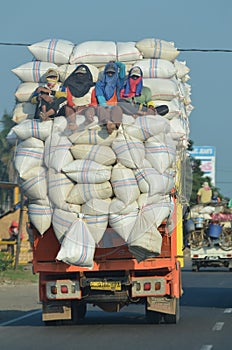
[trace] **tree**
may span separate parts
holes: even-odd
[[[0,130],[0,181],[9,181],[8,170],[8,165],[11,159],[12,151],[11,147],[9,152],[9,145],[6,138],[7,135],[11,129],[15,124],[12,120],[12,116],[8,114],[6,111],[0,121],[1,125]]]

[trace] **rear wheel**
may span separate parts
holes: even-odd
[[[179,322],[180,316],[180,303],[179,298],[176,298],[175,301],[175,314],[166,314],[165,312],[164,317],[164,322],[168,324],[177,324]]]
[[[146,315],[147,323],[152,324],[159,324],[161,322],[162,318],[162,313],[156,311],[148,310],[146,308]]]
[[[199,266],[195,264],[193,264],[192,267],[192,271],[194,272],[198,272],[199,270]]]
[[[71,305],[72,309],[72,319],[73,323],[77,323],[85,318],[86,313],[87,311],[87,307],[86,303],[81,302],[74,300]]]

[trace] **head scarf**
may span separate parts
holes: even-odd
[[[127,80],[125,85],[124,90],[122,97],[129,97],[127,98],[133,97],[140,96],[143,86],[143,73],[139,66],[138,68],[136,65],[136,68],[140,69],[141,76],[137,79],[135,80],[131,78],[133,72],[132,72],[135,67],[133,67],[130,69]]]
[[[96,96],[104,96],[106,100],[107,101],[111,99],[114,94],[116,88],[117,95],[119,98],[120,81],[119,79],[118,68],[117,64],[112,62],[108,62],[110,63],[107,63],[104,70],[102,79],[97,82],[96,85]],[[113,65],[115,69],[115,74],[111,75],[113,76],[108,76],[106,73],[108,69],[108,67]]]
[[[83,97],[89,90],[94,84],[92,74],[88,67],[85,65],[79,65],[70,75],[64,82],[64,86],[68,87],[74,97]],[[84,67],[86,69],[86,73],[85,74],[81,73],[77,73],[77,72],[80,67]]]

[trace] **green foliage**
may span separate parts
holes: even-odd
[[[33,274],[32,270],[32,266],[26,265],[19,265],[17,269],[16,269],[12,266],[3,271],[0,271],[0,283],[38,283],[38,274]]]
[[[8,252],[6,252],[0,251],[0,271],[4,271],[10,269],[8,268],[12,268],[13,264],[13,260],[12,255]]]

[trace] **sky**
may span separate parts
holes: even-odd
[[[232,0],[197,0],[193,1],[185,0],[145,0],[141,1],[129,0],[119,0],[112,2],[105,0],[90,0],[86,3],[79,0],[70,0],[66,3],[60,0],[52,1],[42,0],[35,2],[24,0],[17,2],[10,0],[1,3],[0,43],[31,44],[52,38],[69,40],[75,44],[91,40],[104,41],[136,41],[148,38],[160,39],[174,42],[176,48],[183,49],[227,49],[232,50]],[[181,51],[177,59],[185,62],[190,69],[191,98],[194,109],[190,115],[190,138],[196,146],[214,146],[216,150],[216,185],[224,196],[232,198],[232,141],[231,137],[232,129],[231,101],[232,97],[232,53],[216,52]],[[26,46],[10,45],[0,45],[1,73],[0,115],[12,112],[15,105],[15,98],[14,93],[20,82],[16,75],[11,72],[12,69],[30,61],[34,58]]]

